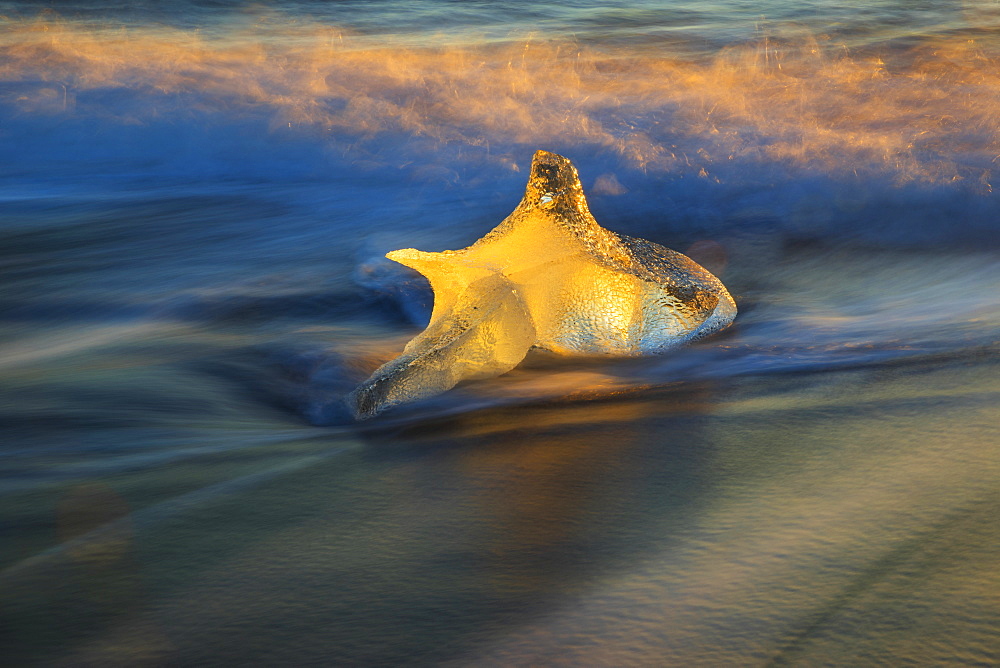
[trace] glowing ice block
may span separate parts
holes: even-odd
[[[457,251],[423,252],[413,249],[392,251],[385,256],[423,273],[434,291],[434,307],[428,327],[407,344],[401,356],[384,365],[345,399],[357,419],[367,419],[388,408],[444,392],[463,380],[496,376],[515,368],[533,345],[566,355],[607,355],[630,356],[655,354],[727,327],[736,315],[735,302],[717,278],[686,256],[651,242],[619,235],[602,228],[590,213],[577,172],[567,158],[541,150],[534,157],[525,194],[517,208],[497,227],[469,247]]]

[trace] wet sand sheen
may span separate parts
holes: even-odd
[[[992,449],[999,384],[995,357],[967,356],[824,373],[700,383],[615,401],[469,414],[434,426],[369,434],[360,446],[182,509],[164,521],[132,526],[109,538],[65,551],[0,584],[17,609],[5,611],[17,657],[40,653],[72,664],[166,658],[175,661],[277,661],[517,663],[624,665],[830,660],[841,665],[902,659],[931,664],[955,659],[951,636],[960,626],[964,659],[988,663],[998,640],[996,607],[984,604],[996,593],[995,514],[1000,508],[994,485],[1000,466]],[[137,472],[136,499],[167,482]],[[315,453],[339,442],[328,436],[301,447]],[[74,492],[106,509],[101,492]],[[54,577],[65,583],[59,590],[41,586]],[[122,596],[125,603],[107,608],[108,595]]]

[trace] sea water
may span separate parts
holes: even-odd
[[[1000,321],[1000,6],[993,0],[942,2],[519,2],[236,2],[0,2],[0,648],[13,665],[943,665],[1000,663],[1000,468],[997,352]],[[654,358],[568,360],[538,351],[505,376],[464,386],[359,426],[344,418],[339,400],[424,326],[431,301],[426,284],[382,257],[390,249],[461,249],[493,227],[517,205],[535,149],[557,151],[577,164],[594,215],[604,227],[686,252],[725,281],[741,312],[724,334]]]

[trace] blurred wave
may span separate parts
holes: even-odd
[[[92,25],[46,17],[29,20],[7,20],[0,45],[1,100],[15,117],[108,118],[126,127],[164,120],[220,124],[248,116],[263,122],[274,137],[307,135],[322,140],[327,150],[352,152],[355,162],[400,165],[419,158],[427,161],[433,145],[466,147],[475,161],[491,161],[517,169],[524,161],[524,147],[581,145],[613,155],[636,168],[689,174],[716,181],[745,178],[748,165],[777,165],[836,175],[888,174],[894,182],[949,183],[982,195],[992,192],[992,174],[1000,149],[1000,124],[994,111],[1000,94],[1000,46],[970,30],[911,38],[906,43],[851,46],[825,35],[777,27],[757,40],[691,59],[670,44],[592,44],[540,33],[525,41],[417,48],[384,35],[375,40],[329,25],[277,17],[216,31],[135,25]],[[390,155],[378,141],[388,136],[416,143],[422,150]]]

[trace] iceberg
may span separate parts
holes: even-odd
[[[369,419],[388,408],[445,392],[464,380],[494,377],[512,370],[534,345],[564,355],[603,355],[632,356],[657,354],[727,327],[736,316],[736,304],[719,279],[684,255],[646,240],[627,237],[602,228],[590,213],[576,168],[566,157],[540,150],[534,155],[525,195],[515,210],[495,228],[466,249],[428,253],[411,249],[392,251],[385,256],[425,275],[435,295],[429,326],[407,344],[400,356],[382,366],[344,399],[357,420]]]

